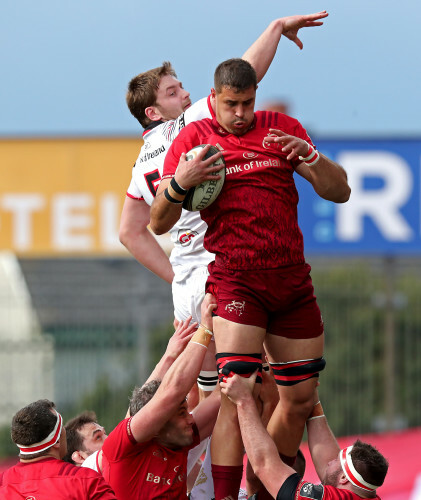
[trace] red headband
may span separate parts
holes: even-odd
[[[379,486],[373,485],[365,481],[355,468],[352,461],[351,455],[352,445],[340,451],[340,460],[343,471],[348,479],[353,485],[358,487],[366,491],[372,491],[376,490]]]
[[[60,437],[62,429],[62,418],[60,414],[55,410],[57,417],[57,421],[55,426],[52,432],[43,440],[41,442],[30,445],[23,445],[17,444],[20,450],[20,454],[26,455],[31,454],[38,453],[46,450],[52,446],[57,443]]]

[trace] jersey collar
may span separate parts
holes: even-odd
[[[150,124],[146,126],[142,135],[144,136],[150,131],[161,124],[165,122],[161,120],[157,120],[159,121],[154,121],[150,123]]]

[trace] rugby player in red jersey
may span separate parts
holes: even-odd
[[[183,197],[177,185],[186,190],[206,180],[214,179],[213,173],[221,167],[211,166],[214,160],[223,154],[226,165],[225,185],[215,202],[200,213],[208,226],[204,242],[205,249],[215,254],[215,261],[209,265],[207,288],[216,298],[218,306],[215,311],[214,328],[219,375],[232,371],[248,376],[260,365],[263,342],[278,385],[280,401],[268,425],[268,430],[289,463],[293,463],[301,440],[318,375],[325,363],[323,358],[324,334],[323,323],[312,285],[309,266],[304,260],[303,239],[297,218],[298,195],[293,176],[295,172],[311,183],[316,193],[326,200],[341,203],[348,201],[350,190],[343,168],[316,150],[306,131],[296,119],[277,112],[254,111],[257,83],[255,71],[245,60],[231,59],[220,64],[215,71],[215,85],[211,92],[216,118],[194,122],[185,127],[174,141],[166,157],[163,177],[151,209],[151,229],[158,234],[165,232],[179,219]],[[243,448],[234,405],[224,396],[212,440],[212,461],[216,500],[235,495],[240,481]],[[200,144],[215,145],[221,151],[205,161],[206,147],[192,161],[186,161],[186,152]]]
[[[221,384],[221,390],[237,408],[240,427],[247,454],[254,471],[263,483],[272,498],[279,500],[342,500],[379,499],[376,491],[384,482],[388,469],[388,462],[378,450],[369,444],[357,440],[353,445],[341,450],[329,426],[318,397],[316,389],[314,396],[314,407],[307,421],[308,443],[314,465],[322,484],[315,485],[299,477],[294,470],[282,461],[273,441],[262,424],[252,393],[256,373],[249,380],[236,375],[225,377]]]
[[[114,493],[101,475],[92,470],[75,466],[62,460],[67,451],[66,434],[61,415],[56,411],[54,403],[48,400],[39,400],[28,405],[17,412],[13,418],[11,432],[12,440],[20,449],[20,462],[0,475],[0,500],[21,500],[21,498],[39,500],[116,500]]]
[[[202,308],[202,323],[193,335],[182,353],[178,355],[167,372],[164,366],[157,367],[144,386],[134,391],[130,404],[130,417],[125,419],[109,434],[102,447],[102,472],[107,482],[112,486],[119,500],[131,500],[160,498],[179,499],[187,496],[187,456],[189,451],[212,432],[220,404],[220,394],[218,389],[196,407],[190,415],[188,411],[186,397],[197,377],[212,336],[207,326],[211,324],[211,311],[214,306],[206,301],[207,307]],[[184,323],[185,332],[194,330],[195,324],[189,326],[190,317]],[[166,371],[160,383],[157,379],[162,370]]]

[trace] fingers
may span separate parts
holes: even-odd
[[[279,137],[284,137],[289,135],[287,134],[281,130],[277,129],[274,129],[270,128],[269,131],[271,134],[275,134]],[[267,137],[270,138],[270,136]]]
[[[303,44],[299,38],[297,37],[293,40],[294,42],[299,48],[301,51],[303,48]]]

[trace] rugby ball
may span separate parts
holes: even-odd
[[[220,165],[221,169],[213,174],[222,176],[218,179],[205,181],[197,186],[190,188],[183,202],[183,208],[189,211],[199,211],[208,207],[213,203],[220,193],[224,183],[225,177],[225,162],[222,156],[213,163],[213,166]],[[186,154],[186,160],[189,161],[193,159],[206,145],[202,144],[194,147]],[[211,146],[204,158],[204,160],[219,152],[219,149],[215,146]]]

